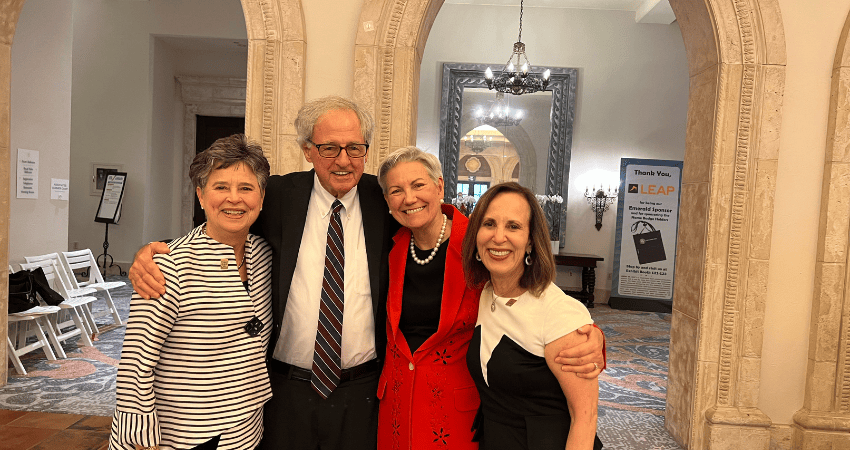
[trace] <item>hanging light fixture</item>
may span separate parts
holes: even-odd
[[[513,46],[513,52],[503,70],[495,76],[491,69],[487,68],[485,74],[485,80],[489,89],[494,89],[499,92],[520,95],[527,93],[532,93],[545,90],[548,85],[550,76],[550,69],[546,70],[542,75],[530,72],[530,67],[525,51],[525,45],[521,40],[523,8],[523,0],[521,0],[519,27],[519,33],[517,41]]]
[[[478,135],[468,135],[461,138],[467,148],[471,150],[474,153],[481,153],[486,149],[493,145],[492,136]],[[478,136],[482,139],[477,139]]]
[[[523,111],[518,109],[513,110],[509,108],[502,92],[497,92],[495,101],[489,102],[490,106],[486,112],[480,105],[473,113],[473,116],[477,121],[479,125],[488,125],[497,128],[501,128],[509,126],[517,126],[523,120]]]

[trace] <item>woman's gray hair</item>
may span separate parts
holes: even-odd
[[[327,96],[305,103],[300,109],[294,122],[299,146],[303,147],[312,137],[314,127],[321,116],[332,110],[353,111],[359,119],[361,132],[366,144],[370,143],[372,137],[374,122],[369,112],[352,101],[339,96]],[[345,145],[350,143],[340,143],[338,144]]]
[[[190,167],[189,175],[194,187],[203,189],[206,185],[212,171],[218,169],[224,169],[236,164],[243,164],[250,169],[256,176],[260,189],[264,191],[270,174],[270,165],[263,153],[261,146],[257,143],[248,139],[245,134],[234,134],[234,135],[216,140],[209,148],[196,155]]]
[[[432,154],[425,152],[414,146],[409,146],[397,149],[384,158],[380,164],[377,175],[379,184],[384,194],[388,193],[387,192],[386,178],[390,170],[394,168],[397,164],[405,162],[419,162],[424,166],[429,176],[435,184],[439,185],[439,180],[442,176],[442,170],[441,165],[437,157]]]

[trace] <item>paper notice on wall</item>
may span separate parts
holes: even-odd
[[[51,178],[51,199],[59,200],[63,200],[67,201],[69,193],[69,180],[65,179],[61,179]]]
[[[17,171],[17,198],[23,198],[38,199],[38,182],[39,160],[39,151],[22,149],[18,148]]]

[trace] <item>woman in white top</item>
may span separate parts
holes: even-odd
[[[476,326],[467,354],[467,365],[480,394],[481,404],[476,422],[480,450],[521,449],[548,450],[598,450],[603,446],[596,436],[598,385],[596,378],[585,379],[563,371],[554,360],[559,350],[572,341],[587,339],[576,331],[581,326],[592,323],[589,313],[581,303],[563,293],[553,282],[555,269],[545,217],[532,192],[516,183],[505,183],[491,187],[480,199],[471,217],[463,245],[463,261],[467,282],[471,286],[483,286]]]
[[[134,293],[117,377],[115,414],[113,419],[110,449],[254,449],[262,438],[262,406],[272,396],[264,357],[271,331],[271,248],[263,239],[247,233],[262,208],[269,165],[259,145],[251,142],[242,134],[216,140],[210,148],[196,156],[190,168],[190,175],[207,222],[170,244],[171,253],[154,256],[165,278],[166,292],[159,301],[144,300]]]

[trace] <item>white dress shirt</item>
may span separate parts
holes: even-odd
[[[312,366],[319,313],[326,251],[327,231],[330,220],[331,205],[337,199],[324,189],[315,175],[299,252],[282,322],[280,335],[274,350],[274,358],[286,363],[309,370]],[[341,360],[343,369],[353,367],[376,358],[375,341],[375,327],[362,216],[358,194],[356,186],[339,199],[343,205],[340,215],[343,229],[345,258],[344,277],[344,298]]]

